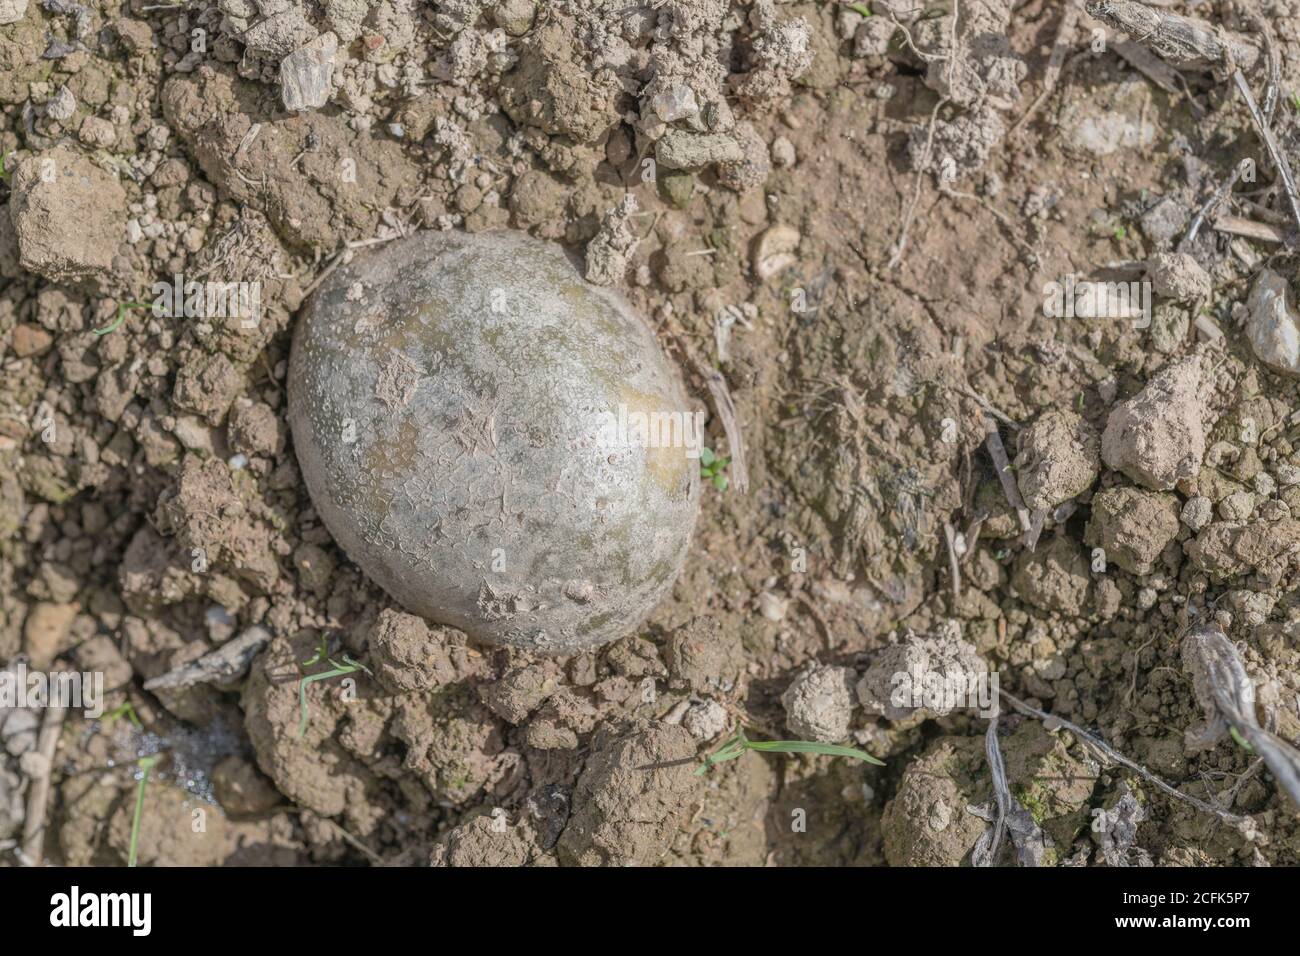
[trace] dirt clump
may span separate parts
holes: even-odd
[[[1093,496],[1092,515],[1086,530],[1085,541],[1090,545],[1103,550],[1107,559],[1130,573],[1142,575],[1151,573],[1165,548],[1178,535],[1180,510],[1176,496],[1167,493],[1142,491],[1128,486],[1119,486],[1104,490]]]
[[[814,666],[797,677],[781,697],[786,713],[786,725],[797,738],[833,743],[842,741],[848,733],[854,707],[853,684],[856,675],[848,668],[833,666]]]
[[[1169,365],[1154,376],[1138,394],[1111,411],[1102,438],[1102,456],[1108,467],[1121,472],[1137,483],[1156,491],[1172,489],[1178,481],[1195,476],[1205,455],[1206,448],[1201,363],[1199,356],[1194,355],[1182,361]]]
[[[1071,411],[1048,411],[1019,435],[1018,450],[1014,463],[1019,490],[1026,506],[1033,510],[1048,510],[1087,491],[1097,479],[1100,467],[1100,437],[1090,423]]]
[[[9,209],[22,267],[57,282],[105,278],[114,268],[114,258],[125,237],[126,195],[118,181],[75,149],[61,146],[27,157],[14,172]]]
[[[695,743],[683,728],[657,725],[624,733],[597,733],[593,748],[573,793],[573,814],[556,847],[560,861],[567,865],[649,865],[665,854],[699,785],[694,772]]]

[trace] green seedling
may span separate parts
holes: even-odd
[[[148,309],[152,307],[150,304],[138,302],[128,302],[119,304],[116,317],[113,322],[101,329],[94,330],[94,335],[101,336],[110,333],[120,327],[124,321],[127,310],[142,309]]]
[[[1294,108],[1300,113],[1300,93],[1292,92],[1290,95],[1290,100]]]
[[[866,17],[872,16],[872,12],[866,3],[851,3],[847,5],[849,9],[860,14],[861,16]]]
[[[12,175],[6,168],[6,162],[12,151],[6,151],[0,154],[0,180],[8,184]]]
[[[731,456],[719,457],[710,449],[705,447],[700,450],[699,458],[701,469],[701,477],[710,480],[716,489],[720,491],[726,491],[730,481],[724,471],[731,461]]]
[[[1113,234],[1114,238],[1118,241],[1123,241],[1127,235],[1127,229],[1125,225],[1121,224],[1114,225]]]
[[[1241,734],[1235,727],[1229,725],[1229,732],[1233,740],[1247,752],[1253,752],[1254,748]]]
[[[117,707],[103,715],[99,720],[106,726],[111,726],[118,720],[124,717],[138,730],[143,730],[142,724],[130,700],[126,700]]]
[[[342,664],[328,656],[328,648],[326,640],[323,636],[315,654],[301,666],[306,667],[323,662],[330,664],[330,669],[319,673],[305,676],[300,681],[299,689],[300,703],[300,723],[297,737],[302,740],[309,724],[309,710],[306,693],[308,684],[361,671],[373,677],[372,672],[362,664],[353,660],[346,654],[341,655]]]
[[[740,729],[736,734],[727,740],[719,749],[705,757],[704,764],[695,771],[695,775],[702,775],[716,764],[736,759],[750,750],[767,753],[810,753],[851,758],[883,767],[883,762],[861,750],[849,747],[810,741],[752,741]]]
[[[138,841],[145,794],[150,773],[153,768],[161,759],[161,753],[141,758],[136,763],[141,772],[141,776],[138,785],[130,838],[128,867],[134,868],[137,864]]]

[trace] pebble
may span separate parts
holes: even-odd
[[[282,99],[287,110],[299,112],[322,108],[328,101],[332,91],[333,59],[338,48],[338,40],[334,33],[327,31],[284,58],[280,63]]]
[[[1261,362],[1273,370],[1300,379],[1300,318],[1293,308],[1286,279],[1270,269],[1264,268],[1260,272],[1247,302],[1246,334],[1254,353]]]

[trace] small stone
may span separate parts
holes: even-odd
[[[795,253],[802,239],[801,233],[794,227],[783,224],[777,224],[765,231],[756,244],[753,259],[753,268],[755,276],[761,281],[766,281],[797,261]]]
[[[770,150],[773,163],[779,167],[786,168],[794,166],[797,158],[795,148],[792,142],[785,136],[779,136],[773,142]]]
[[[1194,532],[1198,532],[1209,523],[1212,517],[1212,504],[1208,498],[1203,496],[1194,496],[1185,503],[1181,513],[1181,521]]]
[[[327,103],[332,92],[333,60],[338,48],[338,40],[334,32],[325,32],[284,58],[280,63],[282,99],[287,110],[299,112],[322,108]]]
[[[700,109],[693,90],[685,84],[676,84],[655,95],[650,102],[656,115],[665,123],[672,123],[697,115]]]
[[[767,591],[759,593],[757,600],[759,611],[765,619],[774,622],[778,622],[784,619],[788,611],[789,600]]]
[[[725,708],[714,700],[708,700],[691,706],[683,718],[682,724],[691,735],[698,740],[705,741],[715,738],[726,730],[731,720]]]
[[[10,344],[15,356],[19,358],[26,358],[41,354],[51,346],[53,339],[50,333],[41,327],[25,323],[19,323],[13,330]]]
[[[74,95],[65,85],[60,87],[56,93],[46,105],[46,116],[60,123],[64,123],[75,114],[77,104]]]
[[[254,815],[266,813],[284,800],[269,779],[265,777],[251,761],[239,756],[231,755],[220,761],[212,771],[212,780],[217,800],[226,811],[233,815]]]
[[[1246,330],[1252,349],[1259,360],[1273,370],[1292,377],[1300,377],[1300,319],[1293,306],[1286,280],[1277,273],[1264,267],[1260,272],[1246,304],[1247,313]]]
[[[741,162],[746,158],[746,153],[734,136],[726,133],[699,133],[683,130],[669,130],[656,144],[656,159],[659,165],[667,169],[698,169],[714,163]]]

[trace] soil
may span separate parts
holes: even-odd
[[[979,861],[995,798],[985,714],[963,702],[892,700],[899,675],[986,676],[1048,721],[1004,703],[995,733],[1023,844],[997,861],[1059,865],[1268,865],[1300,863],[1300,811],[1270,769],[1232,737],[1199,738],[1208,718],[1180,651],[1190,625],[1216,623],[1238,648],[1261,726],[1300,740],[1300,327],[1287,198],[1238,91],[1220,68],[1139,56],[1112,27],[1044,0],[777,2],[773,0],[382,0],[0,1],[0,667],[103,673],[104,714],[69,710],[51,753],[41,753],[39,708],[0,708],[0,862],[125,865],[134,842],[141,865],[968,865]],[[591,282],[622,291],[678,364],[729,482],[703,481],[694,540],[673,590],[627,638],[569,657],[489,646],[408,613],[362,574],[328,533],[303,483],[287,422],[288,359],[295,322],[311,292],[352,256],[420,230],[517,230],[564,246]],[[1162,3],[1253,40],[1265,29],[1282,65],[1272,128],[1283,152],[1300,164],[1300,3]],[[1150,283],[1147,314],[1102,317],[1049,307],[1065,278]],[[884,762],[754,751],[696,772],[741,727],[751,740],[804,739],[857,747]],[[1252,172],[1188,239],[1195,214],[1245,159]],[[211,289],[243,286],[258,306],[213,314]],[[154,757],[137,838],[131,816],[147,757]],[[1145,775],[1114,762],[1062,719],[1146,769]],[[45,773],[53,784],[45,807],[27,799]],[[1261,56],[1248,78],[1261,100],[1267,72]],[[39,841],[23,839],[30,813],[44,815]]]

